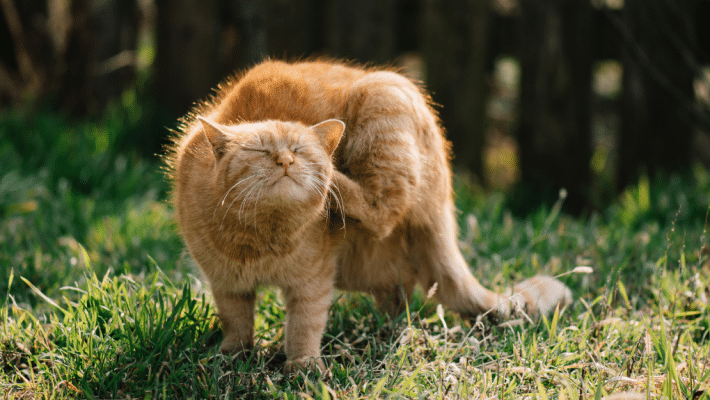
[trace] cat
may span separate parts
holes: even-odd
[[[508,318],[515,307],[524,307],[530,314],[544,314],[571,301],[571,290],[554,278],[539,275],[515,286],[513,297],[492,292],[475,280],[458,248],[449,146],[427,93],[403,75],[383,68],[365,68],[335,61],[323,60],[293,62],[267,60],[218,86],[215,96],[189,113],[166,155],[179,228],[190,252],[210,284],[224,333],[220,351],[232,353],[253,347],[255,289],[260,285],[276,285],[282,289],[287,307],[285,331],[286,372],[311,366],[325,367],[320,358],[320,345],[334,288],[371,293],[379,307],[391,316],[399,315],[417,283],[426,289],[436,284],[435,298],[456,312],[473,318],[486,312],[500,320]]]

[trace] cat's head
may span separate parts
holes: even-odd
[[[331,119],[309,127],[298,122],[268,121],[230,125],[222,125],[198,116],[206,137],[212,148],[215,161],[218,203],[216,213],[220,215],[230,213],[240,220],[247,219],[246,214],[250,215],[277,210],[297,210],[307,213],[318,213],[324,211],[333,173],[332,154],[341,139],[345,126],[342,121]]]

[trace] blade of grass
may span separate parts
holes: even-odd
[[[28,280],[25,278],[21,276],[20,278],[25,284],[29,286],[32,291],[39,296],[49,304],[58,309],[64,314],[67,314],[67,311],[63,308],[58,305],[55,301],[51,299],[47,296],[39,289]]]

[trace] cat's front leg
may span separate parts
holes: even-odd
[[[224,335],[224,337],[219,350],[224,353],[237,353],[241,351],[248,350],[252,348],[254,344],[254,317],[255,291],[251,291],[243,293],[214,290],[213,293]]]
[[[332,299],[333,286],[332,281],[320,279],[305,285],[285,287],[284,292],[287,308],[285,330],[285,350],[288,360],[284,368],[286,373],[294,372],[300,369],[318,367],[321,372],[325,372],[325,367],[320,357],[320,343],[327,322],[328,312]]]

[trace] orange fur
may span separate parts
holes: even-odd
[[[267,60],[219,88],[217,96],[188,117],[167,157],[174,186],[173,198],[181,231],[191,253],[210,282],[225,333],[222,351],[236,351],[253,345],[253,312],[255,287],[264,283],[281,286],[287,302],[286,349],[290,368],[319,363],[319,347],[334,287],[372,293],[380,306],[390,314],[397,314],[417,283],[427,288],[438,283],[437,299],[457,312],[473,316],[489,311],[505,319],[516,300],[487,290],[473,277],[458,248],[448,146],[426,94],[408,79],[392,71],[354,67],[335,62],[320,61],[291,63]],[[570,291],[555,279],[539,277],[516,286],[515,291],[530,312],[549,311],[549,305],[571,300]],[[279,190],[267,187],[287,170],[292,170],[295,178],[282,177]],[[544,296],[544,308],[537,303]]]

